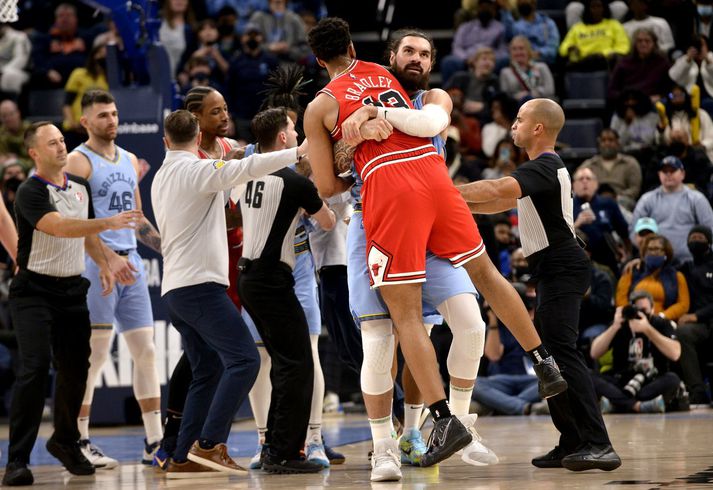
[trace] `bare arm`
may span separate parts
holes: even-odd
[[[319,211],[310,216],[315,219],[321,228],[326,231],[329,231],[333,229],[336,223],[336,218],[334,213],[324,202],[322,207]]]
[[[77,151],[72,151],[67,156],[66,172],[83,178],[88,180],[91,176],[92,170],[91,163],[85,155]]]
[[[489,320],[484,348],[484,353],[487,359],[492,362],[497,362],[502,358],[504,351],[504,347],[501,341],[496,317],[490,310],[488,313]]]
[[[103,231],[112,229],[133,228],[136,224],[143,216],[142,211],[135,210],[123,212],[111,217],[94,219],[79,219],[62,217],[58,212],[51,212],[46,214],[36,223],[36,229],[53,236],[67,238],[75,238],[84,237],[97,234]]]
[[[90,235],[85,238],[85,248],[88,255],[92,258],[99,268],[99,276],[101,283],[103,296],[110,294],[114,286],[114,278],[110,268],[108,260],[103,248],[103,244],[97,235]]]
[[[622,311],[623,307],[617,307],[614,320],[611,326],[594,339],[590,348],[590,357],[593,359],[597,359],[606,353],[609,349],[612,341],[622,325],[623,320],[622,317]]]
[[[4,200],[0,197],[0,241],[14,262],[16,262],[17,258],[18,234],[13,220],[5,205]]]
[[[150,221],[144,216],[143,216],[136,228],[135,233],[137,240],[146,246],[158,253],[161,254],[161,241],[160,234]],[[133,154],[130,154],[130,158],[136,172],[138,182],[141,172],[137,157]],[[142,204],[140,192],[137,184],[134,192],[137,210],[142,210]]]
[[[473,214],[496,214],[504,212],[516,207],[517,203],[517,199],[497,199],[497,200],[485,203],[479,203],[467,202],[469,208]]]
[[[495,180],[483,180],[459,186],[458,189],[466,202],[473,203],[488,203],[492,201],[507,199],[510,200],[522,197],[522,193],[519,183],[512,177],[505,177]]]
[[[679,360],[681,353],[681,347],[679,341],[670,338],[663,335],[651,325],[647,317],[639,313],[639,319],[630,320],[629,324],[633,333],[642,333],[647,336],[661,353],[669,359],[674,362]]]

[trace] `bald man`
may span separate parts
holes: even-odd
[[[589,260],[575,238],[571,179],[565,166],[554,150],[556,140],[565,120],[561,106],[548,99],[532,99],[522,106],[512,127],[512,132],[515,145],[526,150],[530,160],[516,169],[511,176],[495,180],[480,181],[458,187],[472,212],[487,214],[503,212],[517,206],[522,247],[537,285],[537,303],[535,324],[546,347],[558,361],[568,385],[567,392],[548,399],[552,419],[560,434],[559,444],[547,454],[533,459],[533,465],[544,468],[566,468],[575,472],[591,469],[614,470],[622,464],[611,444],[599,408],[592,383],[581,353],[576,350],[580,304],[590,282]]]

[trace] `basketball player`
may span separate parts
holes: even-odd
[[[310,142],[310,154],[316,184],[322,195],[327,196],[347,190],[352,182],[335,176],[333,143],[342,137],[341,122],[364,104],[380,104],[369,116],[377,116],[413,134],[397,131],[381,142],[365,141],[356,148],[354,161],[363,181],[362,195],[369,270],[373,286],[378,287],[399,333],[402,351],[435,421],[428,451],[422,458],[421,466],[436,464],[472,442],[472,436],[459,420],[451,414],[438,373],[433,348],[422,326],[421,310],[421,284],[426,278],[425,265],[427,249],[450,261],[453,266],[465,265],[471,278],[532,357],[540,376],[545,398],[561,392],[566,386],[553,360],[542,345],[522,303],[514,289],[498,272],[484,253],[484,246],[468,208],[452,184],[442,159],[427,138],[447,128],[449,115],[436,104],[428,104],[420,111],[413,110],[405,92],[396,79],[383,67],[355,60],[347,22],[336,18],[321,19],[309,35],[309,41],[320,65],[326,67],[332,80],[309,105],[305,117],[305,130]],[[388,331],[379,344],[394,342]]]
[[[91,283],[87,299],[92,323],[90,366],[85,394],[78,420],[82,449],[86,457],[98,468],[112,469],[119,463],[116,459],[107,456],[89,440],[89,421],[95,385],[110,352],[114,323],[126,342],[134,364],[133,375],[133,391],[141,409],[145,432],[144,451],[141,463],[150,464],[162,438],[160,399],[160,384],[156,367],[152,310],[143,262],[135,249],[137,239],[158,253],[161,252],[160,236],[151,223],[144,217],[135,231],[127,229],[107,231],[100,234],[101,240],[132,267],[137,281],[128,286],[117,285],[111,295],[103,297],[97,279],[99,270],[91,257],[87,257],[85,276]],[[67,171],[89,180],[96,216],[107,217],[131,209],[141,209],[141,199],[138,184],[140,172],[137,157],[115,144],[118,126],[118,113],[114,99],[110,93],[102,90],[89,90],[82,98],[82,115],[80,122],[90,137],[68,155]]]

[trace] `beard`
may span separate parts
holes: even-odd
[[[408,66],[400,69],[394,65],[391,66],[391,71],[406,91],[410,93],[415,91],[427,89],[430,74],[428,73],[407,70]]]

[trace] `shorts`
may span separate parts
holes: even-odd
[[[348,265],[348,280],[350,307],[352,314],[357,325],[364,321],[390,318],[387,308],[378,291],[370,287],[369,278],[366,261],[366,241],[362,223],[362,213],[357,211],[352,216],[349,224],[347,237]],[[475,289],[465,270],[453,267],[450,262],[439,258],[429,253],[426,259],[426,276],[427,280],[423,287],[422,295],[423,323],[436,325],[443,323],[443,319],[435,309],[447,299],[457,295],[466,293],[477,294]]]
[[[111,329],[115,324],[118,333],[123,333],[138,328],[154,326],[152,309],[143,261],[136,250],[132,250],[127,257],[137,270],[135,284],[126,286],[116,283],[111,293],[107,296],[102,296],[102,290],[98,266],[88,255],[85,260],[85,271],[83,276],[91,282],[87,295],[87,302],[90,314],[90,321],[93,329]]]
[[[293,270],[293,276],[295,280],[295,293],[303,309],[308,325],[310,335],[320,335],[322,328],[321,315],[318,297],[318,290],[313,259],[311,252],[303,252],[296,255],[295,266]],[[256,344],[262,345],[262,340],[252,319],[243,307],[241,314]]]
[[[362,189],[364,212],[363,220],[367,243],[367,259],[372,287],[379,287],[383,285],[426,282],[426,250],[431,251],[434,255],[449,260],[453,266],[458,267],[486,252],[485,247],[469,208],[453,184],[441,157],[425,157],[420,159],[381,167],[364,185]]]

